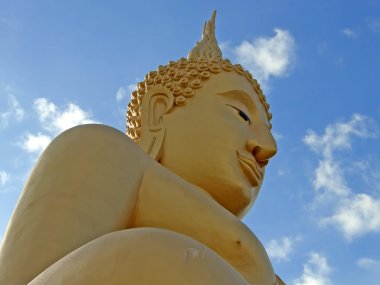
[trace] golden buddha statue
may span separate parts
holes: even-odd
[[[38,160],[24,189],[8,226],[0,252],[0,285],[47,284],[93,285],[108,284],[181,284],[214,285],[249,284],[285,284],[274,273],[265,249],[255,235],[242,223],[241,218],[252,205],[258,195],[268,161],[276,152],[276,144],[271,134],[269,107],[259,85],[249,72],[223,58],[215,37],[215,11],[210,21],[205,23],[202,39],[185,58],[171,62],[147,74],[144,81],[139,83],[128,106],[127,121],[127,136],[115,129],[102,125],[83,125],[68,130],[61,134],[51,143]]]

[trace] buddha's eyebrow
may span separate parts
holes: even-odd
[[[251,95],[242,90],[230,90],[228,91],[216,94],[218,95],[238,101],[245,105],[248,109],[248,111],[252,114],[257,114],[257,107]]]

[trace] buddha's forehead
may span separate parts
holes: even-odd
[[[251,101],[249,105],[253,105],[262,121],[269,123],[268,121],[267,114],[265,108],[260,100],[259,95],[255,91],[251,83],[244,77],[237,74],[233,72],[225,72],[215,75],[208,80],[199,91],[199,94],[194,97],[212,96],[216,96],[221,94],[232,93],[238,96],[246,97],[243,101]],[[209,98],[212,100],[212,97]]]

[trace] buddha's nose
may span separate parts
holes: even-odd
[[[268,163],[269,159],[275,155],[277,151],[277,145],[275,140],[270,130],[267,125],[263,124],[258,124],[253,128],[252,137],[248,140],[247,144],[248,150],[252,153],[256,160],[260,165],[264,166]]]

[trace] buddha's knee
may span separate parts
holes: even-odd
[[[59,261],[49,268],[30,283],[31,285],[54,284],[68,284],[72,285],[87,284],[111,284],[115,285],[122,284],[182,284],[217,285],[230,284],[247,284],[238,272],[211,250],[202,244],[186,236],[170,231],[153,228],[141,228],[125,230],[108,234],[95,240],[76,250]]]

